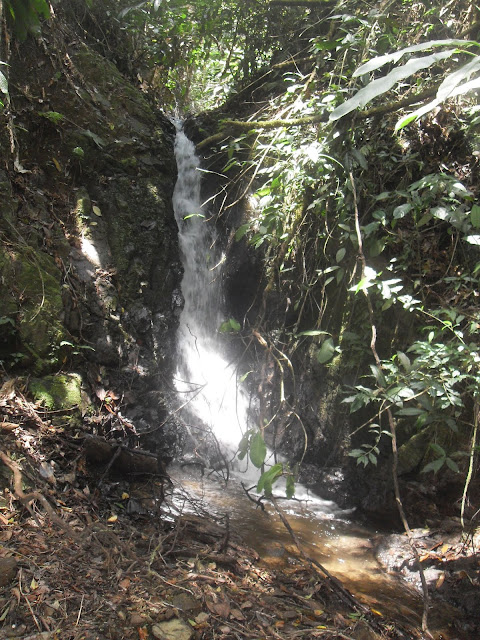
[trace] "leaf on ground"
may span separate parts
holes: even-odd
[[[215,615],[217,615],[223,618],[227,618],[230,614],[230,605],[226,601],[215,603],[207,600],[206,603],[208,609]]]

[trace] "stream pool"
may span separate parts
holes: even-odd
[[[385,617],[396,621],[407,627],[420,629],[423,604],[421,595],[415,588],[400,577],[387,571],[376,558],[375,550],[385,534],[356,524],[353,513],[340,510],[334,503],[311,495],[308,500],[281,502],[281,507],[301,543],[305,553],[319,562],[362,602]],[[174,484],[182,488],[174,498],[179,508],[191,509],[193,504],[219,518],[229,518],[230,529],[239,535],[245,543],[255,549],[264,563],[278,570],[287,565],[297,554],[294,542],[272,506],[266,503],[264,512],[248,498],[241,484],[241,478],[236,476],[230,478],[228,485],[206,475],[202,477],[195,471],[178,467],[171,468],[170,474]],[[446,603],[435,602],[429,612],[429,626],[436,640],[474,640],[469,636],[459,634],[458,630],[452,631],[452,622],[461,613]],[[185,493],[193,497],[193,503],[185,499]]]

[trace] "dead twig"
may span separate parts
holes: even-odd
[[[22,583],[22,570],[20,567],[18,581],[19,579],[19,589],[20,593],[23,597],[24,598],[28,608],[36,626],[38,629],[40,633],[42,633],[42,629],[40,624],[37,618],[34,613],[30,603],[23,590]]]
[[[33,500],[38,500],[42,505],[52,521],[60,528],[76,541],[80,542],[80,535],[72,529],[68,523],[58,516],[44,496],[40,492],[35,491],[25,494],[22,487],[22,472],[20,466],[15,462],[5,453],[0,450],[0,460],[13,472],[13,485],[15,498],[20,501],[35,519],[35,515],[32,510],[30,504]]]

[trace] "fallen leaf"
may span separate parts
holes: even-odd
[[[148,638],[148,631],[146,627],[140,627],[138,628],[139,640],[147,640]]]
[[[202,624],[208,621],[210,617],[206,612],[200,612],[195,618],[195,622],[198,624]]]
[[[246,619],[240,610],[235,608],[236,609],[231,609],[230,616],[236,620],[242,621]]]
[[[112,523],[116,522],[118,520],[118,516],[114,514],[115,515],[110,516],[107,520],[107,522]]]
[[[129,587],[131,582],[129,578],[125,578],[119,582],[119,587],[124,590],[127,590]]]
[[[206,604],[208,609],[214,614],[224,618],[228,618],[230,611],[230,607],[228,603],[224,601],[219,603],[209,602],[207,599]]]
[[[437,590],[441,588],[445,580],[445,573],[442,572],[438,578],[435,585]]]

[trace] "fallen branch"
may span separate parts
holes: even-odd
[[[34,518],[36,519],[35,515],[32,510],[30,504],[33,500],[38,500],[42,505],[52,521],[76,541],[80,542],[80,535],[72,529],[69,524],[63,521],[55,512],[44,496],[40,492],[35,491],[25,494],[22,487],[22,472],[20,466],[15,462],[5,453],[0,450],[0,460],[13,472],[13,493],[16,499],[20,501]]]
[[[111,468],[120,473],[125,474],[130,474],[165,475],[159,468],[158,459],[156,455],[150,452],[139,449],[131,449],[115,442],[110,442],[98,436],[87,436],[84,445],[84,450],[87,461],[93,464],[107,464],[102,480]]]

